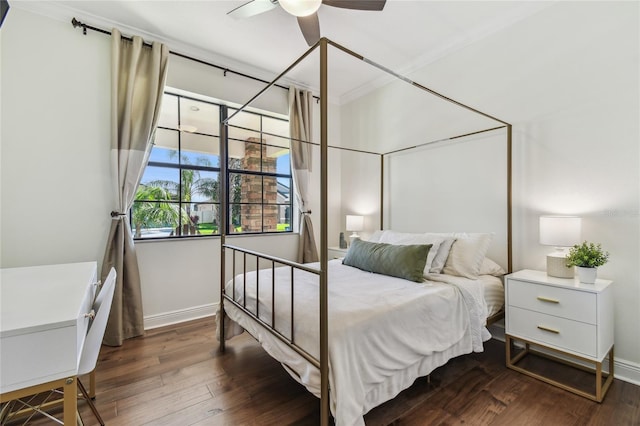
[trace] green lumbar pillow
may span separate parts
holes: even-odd
[[[377,273],[402,278],[417,282],[423,282],[423,271],[425,266],[428,253],[432,245],[430,244],[418,245],[395,245],[384,243],[374,243],[355,239],[352,243],[343,261],[343,264],[355,267],[365,271]]]

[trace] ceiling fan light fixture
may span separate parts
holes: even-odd
[[[279,3],[285,11],[297,17],[303,17],[311,15],[315,13],[319,8],[323,0],[278,0]]]

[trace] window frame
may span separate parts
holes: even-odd
[[[227,201],[226,210],[227,218],[226,225],[226,235],[244,235],[279,234],[292,233],[294,228],[294,221],[293,214],[294,208],[293,175],[290,160],[288,164],[289,174],[263,170],[264,162],[264,148],[278,145],[271,145],[265,142],[260,142],[260,158],[261,170],[257,171],[235,168],[231,167],[229,159],[229,140],[247,143],[246,141],[229,137],[229,131],[224,132],[224,143],[226,143],[226,151],[227,157],[226,166]],[[232,195],[230,190],[231,186],[230,179],[233,174],[237,175],[254,176],[258,176],[262,177],[263,196],[261,197],[262,225],[262,231],[254,231],[232,232],[232,218],[230,214],[233,205],[250,205],[255,203],[245,203],[230,200]],[[264,230],[264,216],[265,206],[276,206],[278,209],[282,206],[287,206],[289,213],[289,225],[288,230],[278,231]],[[276,188],[280,179],[289,179],[289,203],[271,203],[265,202],[264,191],[264,182],[265,178],[272,178],[276,180]],[[261,112],[246,109],[241,112],[248,114],[254,114],[260,116],[260,129],[258,130],[230,124],[227,124],[228,127],[259,133],[259,139],[263,141],[263,135],[285,138],[285,136],[263,131],[263,121],[264,117],[288,122],[288,120]],[[221,126],[224,126],[223,121],[230,116],[235,112],[229,112],[229,108],[237,111],[238,107],[231,107],[226,105],[221,107]],[[288,146],[289,156],[291,155],[291,145]],[[257,144],[258,142],[248,142]]]
[[[265,117],[286,122],[290,121],[275,113],[253,109],[242,111],[249,114],[254,114],[259,117],[260,129],[243,128],[238,126],[228,125],[259,134],[259,142],[252,142],[260,145],[260,171],[232,168],[229,153],[229,140],[245,142],[238,139],[230,138],[227,131],[223,131],[224,121],[230,114],[229,110],[235,110],[240,107],[231,103],[212,99],[204,96],[186,94],[182,91],[165,88],[163,95],[176,96],[177,106],[177,120],[176,128],[157,126],[159,130],[177,132],[177,146],[176,150],[178,159],[176,163],[157,161],[148,161],[144,168],[143,177],[147,167],[158,167],[166,169],[174,169],[178,171],[177,193],[174,199],[165,201],[177,206],[179,212],[178,217],[178,228],[183,229],[183,212],[191,210],[183,207],[189,204],[199,204],[196,202],[183,200],[182,187],[183,183],[182,174],[184,170],[193,170],[217,173],[220,184],[224,178],[227,186],[227,199],[225,211],[221,211],[221,195],[219,191],[217,197],[201,204],[212,204],[217,206],[217,230],[211,234],[190,234],[184,235],[178,232],[156,237],[134,237],[135,242],[150,241],[171,240],[189,238],[203,238],[220,237],[220,218],[223,213],[227,217],[225,234],[229,236],[254,235],[270,234],[268,235],[290,234],[294,232],[294,202],[293,173],[290,161],[288,163],[288,174],[275,171],[263,171],[263,153],[267,146],[275,146],[264,141],[263,135],[286,139],[290,137],[263,131],[263,121]],[[214,135],[206,133],[192,132],[187,133],[218,138],[218,166],[208,166],[183,163],[182,139],[184,131],[180,130],[181,120],[181,112],[180,107],[182,99],[214,105],[219,108],[218,127],[218,133]],[[259,203],[245,203],[232,201],[232,195],[230,180],[233,174],[245,176],[260,176],[262,183],[267,178],[276,180],[276,192],[281,179],[288,179],[289,183],[288,194],[288,203],[278,203],[276,194],[276,202],[272,203],[265,201],[264,184]],[[250,231],[230,232],[233,228],[231,213],[232,205],[258,204],[262,212],[261,231]],[[280,224],[280,208],[285,207],[285,217],[288,208],[289,226],[284,230],[265,230],[264,214],[265,206],[276,206],[278,212],[276,227]],[[153,202],[153,200],[134,200],[129,213],[130,227],[134,230],[133,211],[136,204]],[[289,143],[287,155],[291,156],[291,147]],[[222,167],[223,160],[227,167]],[[227,158],[222,158],[225,153]],[[225,150],[221,144],[225,144]],[[140,186],[139,182],[136,193]]]

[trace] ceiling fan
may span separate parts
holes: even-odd
[[[320,38],[320,26],[317,11],[322,4],[335,7],[358,10],[379,11],[383,10],[386,0],[250,0],[227,13],[227,15],[237,19],[243,19],[263,13],[280,6],[289,13],[297,17],[298,24],[307,43],[310,46],[316,43]]]

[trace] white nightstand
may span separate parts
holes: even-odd
[[[613,379],[614,365],[613,360],[614,330],[612,281],[599,279],[593,284],[583,284],[576,279],[565,279],[546,276],[545,271],[522,270],[505,277],[506,331],[506,363],[507,367],[601,403]],[[566,358],[575,359],[594,366],[596,385],[594,394],[583,391],[530,371],[516,364],[532,351],[531,346],[535,346],[552,351]],[[609,358],[609,374],[602,374],[602,364],[607,354]],[[524,349],[519,351],[512,346],[514,341],[523,343]],[[578,366],[563,359],[562,362]],[[603,376],[606,380],[603,384]]]
[[[329,260],[341,258],[343,258],[346,254],[348,250],[347,248],[332,247],[328,247],[328,256]]]

